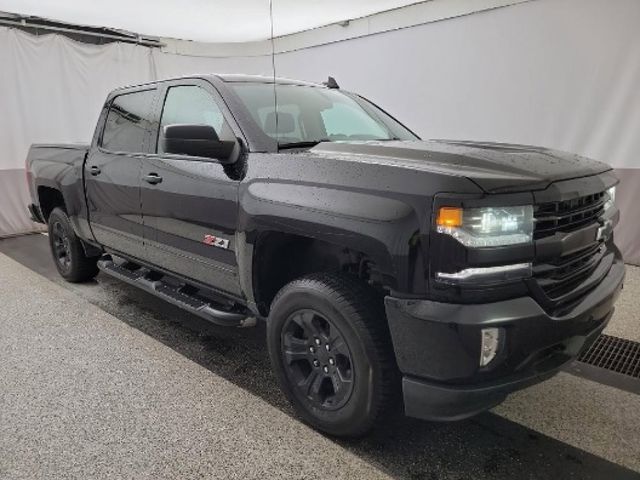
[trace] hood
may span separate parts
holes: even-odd
[[[539,147],[511,144],[445,140],[425,141],[328,142],[318,144],[308,152],[320,156],[329,156],[334,159],[356,162],[391,165],[396,167],[468,178],[488,193],[546,189],[548,185],[556,181],[593,175],[612,169],[607,165],[581,156]]]

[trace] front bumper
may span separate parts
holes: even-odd
[[[594,341],[607,324],[613,312],[614,303],[623,286],[625,268],[621,259],[616,259],[609,272],[597,287],[561,316],[554,316],[548,313],[530,296],[486,304],[448,304],[430,301],[389,297],[385,299],[386,311],[398,365],[403,375],[403,389],[405,412],[408,416],[439,421],[463,419],[497,405],[511,392],[550,378]],[[504,341],[496,358],[486,367],[479,367],[481,328],[500,327],[504,329]]]

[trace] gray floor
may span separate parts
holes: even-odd
[[[46,237],[38,235],[0,241],[0,313],[0,479],[71,478],[425,478],[429,479],[504,478],[640,478],[640,395],[564,373],[546,383],[518,393],[492,412],[455,424],[434,424],[393,416],[369,437],[358,441],[335,441],[310,430],[295,418],[273,380],[265,350],[262,327],[243,330],[217,328],[101,274],[93,284],[69,285],[60,280],[47,253]],[[640,297],[640,269],[630,269],[626,288],[610,328],[611,333],[639,340],[637,308]]]
[[[616,305],[616,311],[612,319],[605,332],[607,334],[635,341],[640,343],[640,267],[628,265],[625,281],[625,287],[621,295],[620,301]]]

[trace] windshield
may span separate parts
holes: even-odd
[[[233,88],[249,111],[254,120],[265,134],[276,140],[280,147],[294,146],[311,146],[322,141],[402,140],[417,140],[416,136],[376,106],[362,99],[353,97],[337,90],[308,86],[280,84],[276,86],[276,95],[279,115],[275,114],[273,84],[261,83],[235,83]]]

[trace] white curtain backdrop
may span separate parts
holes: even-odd
[[[120,85],[146,81],[152,78],[152,67],[147,48],[123,44],[114,44],[98,47],[79,43],[57,35],[37,37],[12,29],[0,28],[0,236],[33,231],[37,226],[29,221],[25,208],[29,201],[25,178],[24,163],[30,144],[38,142],[86,142],[91,138],[95,120],[108,91]]]

